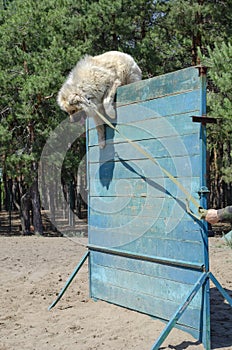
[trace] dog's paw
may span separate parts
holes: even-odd
[[[102,141],[99,141],[99,147],[100,149],[104,149],[106,145],[106,143],[103,139]]]
[[[112,119],[115,119],[116,117],[116,113],[114,105],[106,103],[105,102],[104,107],[105,111],[107,115],[108,116]]]

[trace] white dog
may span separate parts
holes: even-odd
[[[86,56],[80,60],[70,73],[67,79],[59,91],[57,101],[60,107],[70,115],[72,120],[80,119],[84,111],[87,116],[95,118],[94,119],[98,134],[98,139],[100,148],[105,148],[105,129],[104,124],[101,119],[96,113],[96,111],[113,119],[116,115],[115,110],[114,100],[117,88],[120,86],[132,83],[141,80],[141,70],[130,55],[116,51],[111,51],[94,57],[90,56]]]

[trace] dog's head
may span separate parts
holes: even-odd
[[[84,95],[75,88],[75,90],[72,85],[70,85],[66,84],[65,86],[64,84],[58,94],[57,101],[61,109],[68,113],[72,122],[77,121],[83,118],[85,119],[86,117],[86,110],[90,102],[89,101],[87,97],[83,96]]]
[[[78,92],[74,92],[74,90],[72,86],[67,84],[64,84],[60,90],[57,97],[57,102],[61,109],[68,113],[70,115],[72,115],[82,110],[83,108],[79,102],[78,97]]]

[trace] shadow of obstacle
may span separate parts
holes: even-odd
[[[211,309],[211,349],[219,349],[225,347],[232,348],[232,333],[231,329],[232,323],[232,309],[230,305],[226,302],[221,294],[216,287],[210,289]],[[232,290],[225,290],[232,298]]]
[[[99,169],[99,178],[102,185],[104,187],[108,190],[111,182],[112,182],[115,165],[115,151],[114,144],[112,141],[114,138],[115,131],[109,127],[107,125],[106,127],[106,137],[107,143],[105,148],[101,149],[100,150],[100,156],[99,160],[100,164]],[[116,127],[117,123],[113,123],[113,126]]]
[[[175,346],[169,345],[168,349],[179,350],[184,350],[189,348],[189,346],[197,346],[201,344],[199,341],[194,342],[188,341],[184,341],[180,344]],[[168,348],[165,347],[161,347],[160,350],[164,350]]]

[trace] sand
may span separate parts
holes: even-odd
[[[147,316],[100,301],[95,302],[89,298],[88,289],[88,265],[84,265],[61,300],[51,311],[46,310],[58,293],[86,250],[83,246],[78,245],[77,241],[85,245],[88,238],[69,239],[60,237],[17,236],[7,237],[1,236],[0,242],[0,350],[67,350],[146,350],[150,349],[164,327],[163,323]],[[213,285],[211,291],[211,327],[212,349],[228,350],[232,348],[232,309]],[[219,238],[211,237],[210,242],[210,250],[211,270],[216,277],[232,297],[232,250]],[[204,347],[187,333],[174,329],[162,345],[161,349],[190,350],[200,350]]]

